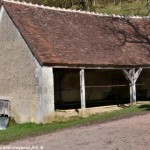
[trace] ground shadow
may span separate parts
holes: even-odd
[[[150,111],[150,103],[149,105],[147,104],[143,104],[145,105],[141,105],[137,107],[145,110]]]

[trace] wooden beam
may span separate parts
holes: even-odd
[[[80,67],[74,66],[52,66],[52,68],[56,68],[67,69],[91,69],[89,70],[96,69],[100,69],[109,70],[107,69],[114,70],[121,70],[126,69],[124,70],[128,69],[131,69],[131,67],[126,67],[128,66],[122,67],[114,67],[116,66],[112,67],[107,66],[97,67],[82,67],[78,66]],[[148,67],[149,66],[145,67],[147,66],[141,68],[145,69],[143,68],[147,69],[145,68],[149,69],[150,67],[150,66]]]
[[[123,72],[126,78],[130,83],[132,79],[131,78],[129,72],[125,69],[123,69]]]
[[[81,69],[80,72],[80,90],[81,104],[81,109],[82,109],[86,108],[85,97],[85,80],[84,69]]]
[[[85,86],[85,88],[101,88],[114,87],[124,87],[129,85],[127,84],[128,85],[124,84],[126,85],[108,85],[94,86]],[[137,85],[140,86],[144,84],[136,84],[137,87]]]
[[[125,76],[129,82],[130,92],[130,101],[131,103],[135,103],[136,101],[136,82],[142,70],[142,68],[139,68],[136,72],[136,70],[137,69],[133,68],[128,71],[125,69],[123,69],[123,71],[125,75]]]
[[[136,71],[135,75],[135,79],[137,82],[137,78],[138,80],[140,73],[141,75],[142,69],[142,68],[140,68]]]

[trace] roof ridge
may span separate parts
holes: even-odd
[[[144,16],[132,15],[126,16],[128,15],[118,15],[114,14],[100,13],[85,11],[70,9],[63,8],[57,7],[43,6],[45,5],[34,4],[30,2],[31,3],[28,3],[24,1],[23,2],[16,0],[1,0],[3,4],[3,2],[8,2],[17,4],[21,4],[23,5],[35,7],[40,8],[54,10],[69,12],[74,12],[84,14],[99,16],[111,17],[120,18],[130,18],[139,19],[148,18],[149,20],[150,16]]]

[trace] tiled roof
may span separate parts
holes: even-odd
[[[83,12],[74,11],[62,9],[58,9],[46,7],[24,3],[11,2],[7,1],[3,1],[3,6],[23,37],[30,49],[41,65],[52,66],[80,66],[84,67],[87,66],[91,67],[110,66],[118,67],[123,66],[150,66],[150,19],[147,17],[131,17],[127,18],[118,16],[96,14]]]

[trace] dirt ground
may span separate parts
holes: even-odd
[[[67,129],[65,130],[52,133],[46,135],[40,136],[33,138],[22,140],[12,143],[8,146],[30,146],[35,149],[54,150],[108,150],[149,150],[150,148],[150,113],[143,115],[114,121],[101,124],[96,124],[89,126],[84,126],[76,128]],[[38,147],[33,147],[33,146],[37,146]],[[39,147],[42,146],[44,147]]]

